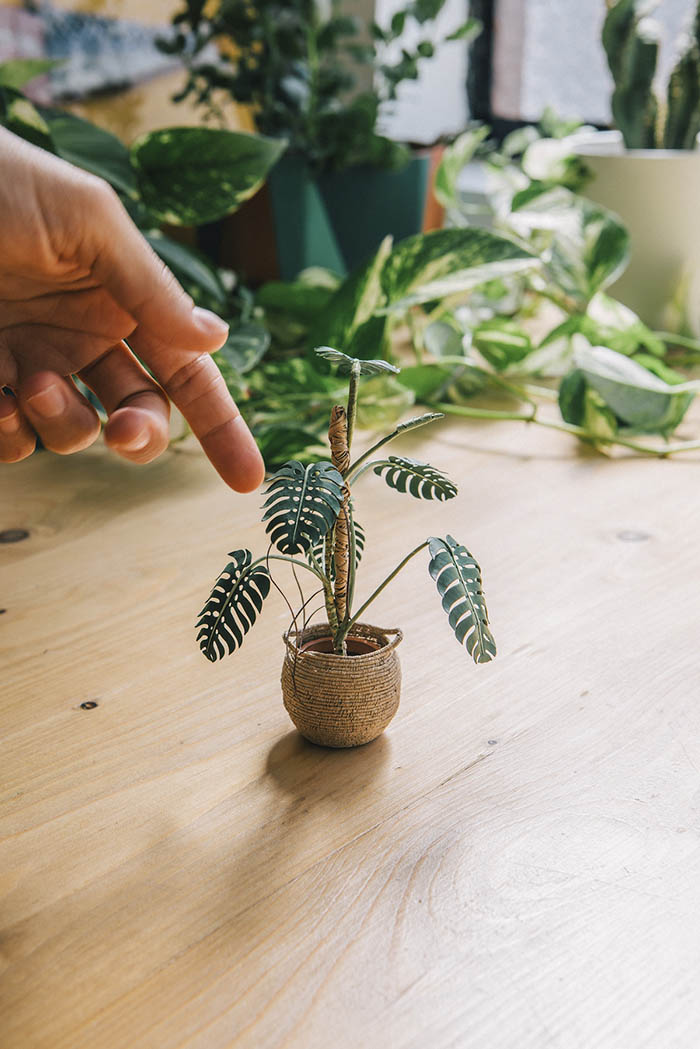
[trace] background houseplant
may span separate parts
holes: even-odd
[[[270,545],[266,554],[255,559],[247,548],[233,551],[197,621],[199,649],[211,662],[237,650],[255,621],[272,586],[270,562],[285,562],[312,575],[317,591],[307,598],[300,589],[301,604],[284,639],[287,647],[282,676],[284,703],[295,724],[310,741],[336,747],[366,743],[382,732],[399,706],[400,671],[394,650],[401,637],[400,631],[375,629],[359,622],[364,612],[413,556],[427,548],[430,555],[429,568],[455,636],[478,664],[495,658],[495,643],[489,629],[479,566],[466,548],[450,537],[428,539],[406,555],[356,611],[354,607],[356,572],[365,547],[365,534],[356,522],[351,486],[361,475],[370,471],[383,478],[391,489],[423,499],[448,500],[458,491],[446,476],[428,464],[397,455],[373,457],[397,436],[441,418],[433,413],[403,423],[352,461],[351,449],[361,377],[399,371],[386,361],[355,359],[326,346],[315,352],[350,375],[347,406],[334,405],[328,435],[332,458],[304,465],[291,460],[272,476],[264,505]],[[308,605],[320,596],[329,622],[319,628],[309,628]]]
[[[662,30],[650,13],[655,5],[641,0],[608,0],[602,39],[614,83],[611,106],[618,133],[604,133],[578,146],[593,176],[586,194],[619,214],[631,233],[631,256],[628,268],[613,289],[616,295],[653,326],[682,327],[686,322],[696,333],[700,332],[700,221],[697,217],[697,187],[700,182],[700,157],[695,146],[700,124],[700,6],[688,1],[688,30],[677,44],[678,57],[666,84],[660,86],[657,66]]]
[[[269,0],[253,5],[244,0],[228,0],[211,10],[196,0],[187,0],[184,9],[175,16],[176,36],[162,46],[185,57],[190,72],[180,97],[192,97],[212,113],[223,89],[238,103],[251,105],[258,129],[267,136],[284,136],[289,142],[289,151],[272,173],[269,185],[274,219],[278,272],[289,280],[307,265],[324,265],[342,274],[364,260],[387,233],[399,239],[422,228],[430,162],[383,136],[377,129],[381,110],[394,99],[400,83],[417,77],[421,63],[432,58],[439,43],[435,23],[445,0],[412,0],[394,14],[387,27],[350,16],[341,0],[295,0],[291,3]],[[478,24],[471,19],[445,38],[465,42],[478,31]],[[402,46],[400,39],[408,25],[416,32],[415,44]],[[258,237],[264,219],[258,200],[254,219]],[[250,269],[251,258],[229,254],[228,259]],[[212,62],[210,44],[217,44],[221,58]]]

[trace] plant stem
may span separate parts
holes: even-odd
[[[589,443],[600,444],[619,445],[633,450],[641,454],[664,458],[672,454],[700,449],[700,441],[683,442],[659,448],[619,436],[611,437],[599,436],[581,427],[566,423],[540,419],[535,412],[529,414],[473,408],[455,405],[441,404],[437,406],[445,413],[470,418],[515,421],[530,423],[569,434]]]
[[[400,424],[388,435],[381,439],[359,457],[355,462],[351,464],[347,472],[346,478],[349,484],[359,476],[357,472],[359,467],[381,447],[403,433],[438,420],[444,417],[444,412],[431,412]]]
[[[412,558],[423,549],[429,545],[428,541],[426,540],[409,553],[375,590],[359,609],[357,613],[342,627],[344,638],[366,609],[403,568],[408,562]]]
[[[359,361],[355,361],[352,366],[349,385],[349,389],[347,407],[347,439],[348,451],[351,446],[356,420],[358,390],[361,372],[361,365]]]

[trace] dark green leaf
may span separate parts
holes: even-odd
[[[67,161],[106,180],[115,189],[133,200],[138,198],[136,174],[132,166],[129,151],[117,137],[89,122],[64,111],[41,106],[40,112],[47,124],[58,155]]]
[[[227,306],[228,296],[218,273],[205,257],[197,251],[166,236],[158,231],[151,230],[145,234],[147,240],[173,273],[177,279],[197,302],[204,296],[210,301],[206,304],[224,311]]]
[[[165,128],[145,135],[131,147],[131,156],[138,175],[139,186],[145,203],[160,220],[175,225],[194,225],[214,221],[235,210],[259,188],[271,167],[275,164],[284,150],[286,142],[248,134],[203,127]]]
[[[290,461],[274,474],[266,491],[267,498],[263,506],[266,511],[262,519],[268,522],[266,529],[271,541],[283,554],[294,554],[308,551],[334,524],[343,500],[344,483],[341,474],[330,462],[316,462],[304,467],[299,461]]]
[[[48,126],[36,107],[22,93],[11,88],[0,85],[0,123],[9,130],[23,139],[48,151],[54,153],[55,149]]]
[[[403,493],[407,492],[419,499],[446,501],[457,495],[457,487],[449,478],[431,465],[402,456],[390,456],[386,459],[372,464],[375,475],[382,476],[389,487]]]
[[[444,611],[448,614],[449,623],[460,645],[464,645],[476,663],[490,662],[496,656],[496,645],[488,627],[488,615],[482,588],[481,572],[478,564],[466,548],[448,534],[445,539],[432,537],[429,541],[430,562],[429,567],[430,574],[436,583]]]
[[[217,580],[196,624],[198,645],[206,658],[213,662],[227,654],[231,654],[241,646],[243,639],[255,622],[265,599],[269,594],[271,583],[267,569],[260,563],[251,569],[252,555],[246,548],[229,553],[231,560]]]

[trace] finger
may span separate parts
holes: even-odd
[[[141,463],[150,462],[165,450],[169,441],[169,402],[163,390],[149,375],[124,343],[119,343],[95,362],[80,372],[80,377],[99,399],[109,416],[104,433],[105,442],[117,453],[134,462]]]
[[[41,439],[46,448],[59,454],[67,454],[84,449],[95,441],[100,432],[100,423],[96,412],[83,395],[78,392],[73,383],[54,372],[43,371],[35,373],[21,381],[17,393],[22,413]]]
[[[265,477],[263,459],[252,435],[230,395],[223,378],[214,360],[207,354],[201,354],[178,368],[169,369],[157,376],[162,383],[168,395],[185,417],[208,457],[224,480],[236,491],[249,492],[259,487]],[[138,338],[135,347],[138,351]]]
[[[251,491],[259,486],[264,476],[264,462],[214,363],[207,355],[223,345],[228,331],[228,326],[211,312],[196,307],[135,227],[113,193],[101,198],[98,210],[102,220],[92,225],[94,259],[91,268],[116,301],[134,317],[138,325],[128,338],[129,345],[148,366],[187,420],[215,468],[229,485],[239,491]]]
[[[26,458],[34,451],[36,443],[36,435],[22,416],[16,399],[0,392],[0,462],[15,462]]]
[[[145,362],[153,368],[175,349],[188,354],[214,351],[223,345],[229,331],[226,323],[210,311],[195,307],[193,301],[185,292],[136,227],[115,193],[106,183],[97,182],[91,185],[95,218],[86,233],[82,249],[88,256],[92,273],[109,292],[117,304],[132,316],[140,331]]]

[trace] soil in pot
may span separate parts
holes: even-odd
[[[300,648],[293,633],[285,635],[286,652],[282,670],[282,688],[284,704],[295,726],[305,738],[319,745],[340,748],[361,745],[379,736],[389,724],[398,709],[400,695],[401,673],[396,648],[402,638],[401,631],[385,630],[357,623],[356,635],[348,641],[349,654],[344,656],[333,653],[327,625],[308,629]]]

